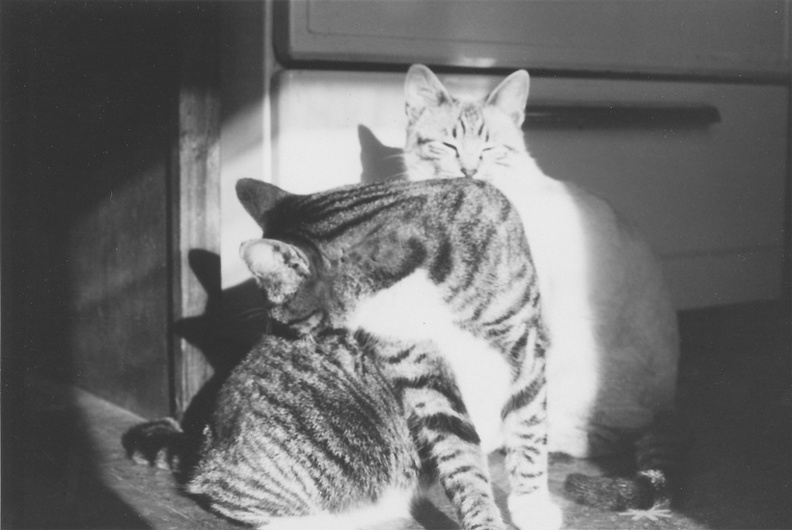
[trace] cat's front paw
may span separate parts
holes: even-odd
[[[136,425],[127,430],[122,437],[122,444],[129,458],[138,464],[145,464],[167,470],[178,472],[185,443],[184,434],[178,422],[170,417],[166,417],[158,420],[150,421]]]
[[[510,495],[508,499],[508,506],[511,518],[512,524],[521,530],[557,530],[562,526],[563,518],[561,509],[551,500],[548,492],[540,491],[529,495]]]

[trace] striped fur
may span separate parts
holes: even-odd
[[[419,486],[420,463],[403,410],[371,349],[364,347],[348,333],[328,331],[294,340],[265,336],[223,383],[204,431],[197,461],[184,470],[185,491],[200,498],[213,510],[229,518],[260,528],[356,528],[399,517],[408,517],[411,502]],[[174,420],[159,420],[134,427],[123,438],[130,455],[156,461],[158,451],[185,449],[185,436]]]
[[[548,351],[548,417],[550,450],[583,457],[614,453],[634,443],[639,474],[628,480],[572,476],[567,482],[567,490],[580,502],[617,509],[668,503],[672,473],[684,445],[678,421],[673,422],[678,350],[676,318],[663,281],[660,264],[640,234],[602,200],[574,185],[545,176],[527,151],[521,128],[529,90],[529,76],[523,69],[507,77],[483,100],[457,98],[448,92],[436,76],[423,65],[414,65],[408,72],[405,87],[408,126],[404,160],[407,180],[470,177],[491,182],[510,199],[522,218],[538,274],[546,325],[553,340]]]
[[[561,521],[560,510],[550,501],[547,482],[544,352],[549,342],[543,324],[537,283],[519,216],[500,192],[481,181],[434,181],[349,187],[305,196],[290,195],[260,181],[242,180],[236,188],[245,207],[263,228],[264,238],[243,243],[242,254],[270,303],[272,316],[308,334],[324,328],[356,329],[366,345],[378,353],[384,373],[400,399],[425,472],[438,479],[456,508],[463,528],[505,528],[494,501],[484,453],[501,445],[506,451],[506,464],[511,483],[510,505],[532,507],[517,523],[522,528],[557,528]]]
[[[417,488],[417,457],[399,404],[369,352],[363,351],[354,340],[344,335],[323,334],[317,338],[292,341],[267,337],[230,376],[219,393],[216,407],[206,430],[199,463],[187,485],[188,492],[205,496],[213,509],[231,518],[259,526],[274,518],[339,513],[363,505],[374,504],[385,494],[395,491],[412,492]]]

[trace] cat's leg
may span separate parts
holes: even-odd
[[[529,355],[526,364],[512,387],[512,395],[503,410],[504,430],[505,465],[510,485],[508,505],[513,524],[521,530],[557,530],[562,524],[562,513],[559,507],[551,500],[548,485],[548,455],[546,409],[546,385],[544,371],[544,358],[540,357],[531,359]]]
[[[468,415],[458,390],[436,347],[430,343],[415,345],[383,348],[386,371],[405,408],[405,412],[424,467],[439,482],[455,508],[463,529],[506,529],[495,501],[489,476],[487,460],[480,446],[479,437]]]
[[[436,478],[456,509],[462,528],[469,530],[478,529],[500,529],[505,527],[500,512],[495,503],[488,472],[487,460],[480,447],[480,441],[473,425],[464,412],[454,409],[452,402],[435,389],[406,389],[402,395],[409,414],[408,419],[424,465]]]

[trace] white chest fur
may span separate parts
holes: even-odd
[[[376,336],[411,341],[431,340],[436,344],[447,364],[452,370],[466,406],[482,442],[482,448],[489,453],[501,445],[501,427],[500,412],[510,394],[511,376],[509,366],[501,354],[492,348],[483,340],[456,326],[454,317],[437,288],[429,279],[425,271],[419,270],[408,277],[360,304],[348,324],[353,328],[360,328]]]

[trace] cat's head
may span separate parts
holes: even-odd
[[[294,195],[261,180],[241,179],[236,188],[239,200],[263,230],[263,238],[243,242],[239,252],[263,294],[270,316],[277,321],[300,333],[313,333],[325,329],[342,329],[359,302],[381,286],[383,272],[387,275],[382,263],[398,263],[400,256],[386,255],[389,248],[401,249],[401,241],[382,245],[387,237],[396,237],[400,233],[395,225],[380,229],[377,237],[367,237],[378,228],[371,223],[358,223],[355,217],[360,212],[353,206],[344,206],[341,191],[310,195]]]
[[[404,160],[409,180],[440,178],[473,177],[486,180],[505,173],[527,154],[521,129],[529,90],[529,74],[524,70],[516,71],[503,80],[483,101],[468,101],[459,99],[450,94],[433,72],[423,65],[413,65],[408,71],[405,85],[406,107],[408,123]]]

